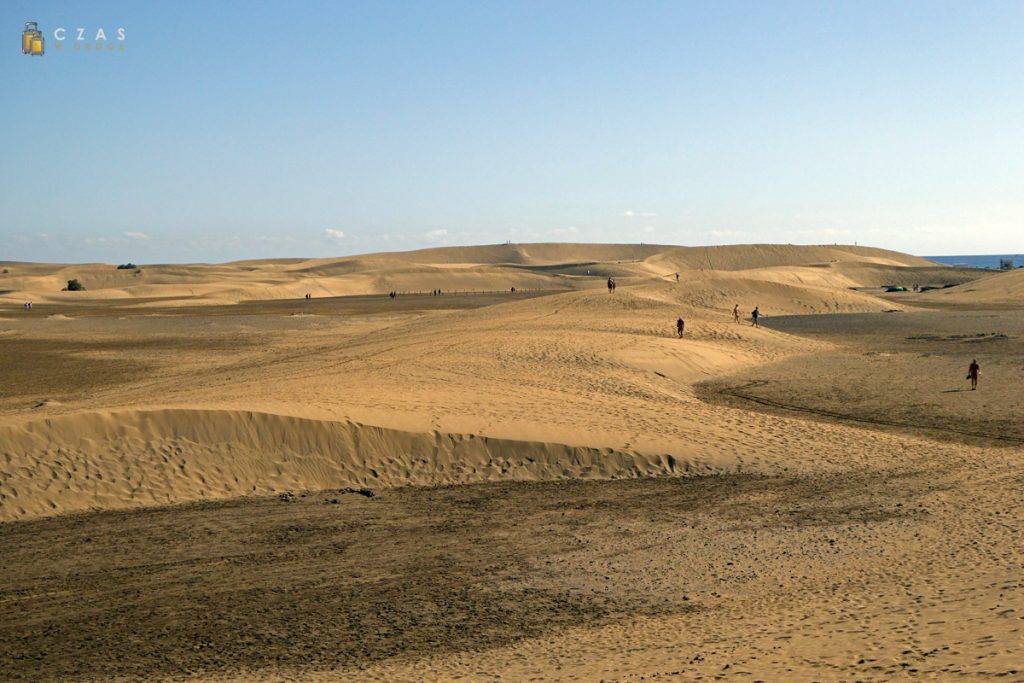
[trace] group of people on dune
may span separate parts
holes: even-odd
[[[976,359],[972,359],[968,369],[966,379],[970,380],[972,391],[977,389],[980,371],[980,365]],[[676,322],[676,330],[678,338],[684,338],[685,322],[681,314],[680,314]],[[758,304],[751,313],[751,325],[756,328],[759,327],[759,319],[761,315]],[[739,308],[739,304],[735,304],[732,312],[735,323],[741,323]]]
[[[756,306],[751,313],[752,326],[759,327],[758,322],[761,315],[759,310],[759,306]],[[741,322],[739,310],[739,305],[735,303],[733,311],[733,317],[736,324]]]
[[[967,379],[971,380],[971,390],[977,390],[980,367],[976,359],[973,359],[968,369]],[[759,329],[759,320],[761,316],[759,305],[755,305],[750,314],[751,325]],[[685,329],[685,321],[681,313],[676,322],[676,330],[678,338],[683,338]],[[616,280],[612,277],[608,277],[607,281],[608,293],[613,294],[616,288]],[[739,304],[735,304],[732,312],[734,321],[737,324],[741,322],[741,317],[739,309]],[[394,300],[397,296],[397,291],[391,291],[388,296]],[[431,294],[437,296],[441,294],[441,289],[432,290]],[[677,272],[674,277],[679,281],[679,276]],[[26,309],[30,308],[32,304],[26,304]],[[310,299],[311,295],[307,294],[305,299]],[[515,293],[516,289],[514,287],[510,290]]]
[[[680,339],[684,336],[685,322],[681,314],[677,319],[676,324],[677,335]],[[754,310],[751,313],[752,326],[759,327],[758,322],[761,315],[759,310],[759,306],[755,306]],[[734,305],[733,314],[734,321],[737,323],[741,322],[738,304]]]

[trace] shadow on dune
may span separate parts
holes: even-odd
[[[0,587],[6,617],[0,629],[0,676],[5,680],[97,680],[121,677],[142,679],[253,672],[295,673],[332,669],[353,672],[381,661],[487,650],[565,630],[714,608],[680,589],[702,578],[680,574],[672,553],[707,540],[707,533],[746,538],[751,529],[798,534],[807,526],[870,525],[927,515],[908,491],[934,490],[934,473],[865,471],[805,478],[740,475],[587,482],[504,483],[388,490],[373,498],[329,492],[138,510],[88,513],[0,525],[0,548],[6,560]],[[646,581],[651,571],[675,578],[662,589]],[[606,561],[615,555],[630,558],[614,567]]]

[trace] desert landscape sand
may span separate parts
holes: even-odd
[[[689,248],[653,245],[509,244],[310,260],[267,260],[214,265],[0,264],[0,543],[6,566],[0,577],[0,680],[747,680],[751,681],[1024,680],[1024,473],[1024,277],[1024,270],[1000,273],[942,266],[914,256],[868,247],[757,245]],[[972,392],[964,376],[972,357],[982,365],[980,390]],[[885,284],[932,289],[885,293]],[[764,314],[757,329],[748,320],[755,305]],[[678,315],[687,321],[683,339],[674,334]],[[86,291],[60,291],[74,278]]]

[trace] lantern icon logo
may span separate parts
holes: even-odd
[[[23,54],[40,56],[44,54],[44,38],[41,31],[38,28],[37,22],[26,22],[24,30],[22,34],[22,48]]]

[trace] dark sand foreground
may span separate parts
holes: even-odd
[[[639,675],[694,680],[759,676],[775,680],[888,680],[903,675],[975,678],[1017,676],[1024,584],[1016,570],[1015,511],[1005,507],[995,520],[985,519],[972,495],[952,489],[966,470],[860,472],[814,478],[776,478],[739,475],[692,479],[503,484],[387,491],[374,498],[334,492],[136,511],[95,513],[2,525],[0,540],[6,566],[2,587],[6,616],[0,632],[0,675],[6,680],[104,680],[328,677],[349,680],[414,678],[417,663],[429,657],[433,676],[496,679],[543,675],[547,660],[513,656],[518,646],[531,641],[564,648],[567,637],[584,651],[566,657],[564,678],[631,680]],[[679,640],[641,646],[653,631],[668,630]],[[832,645],[838,634],[858,634],[859,648]],[[992,620],[985,634],[971,634],[972,621]]]

